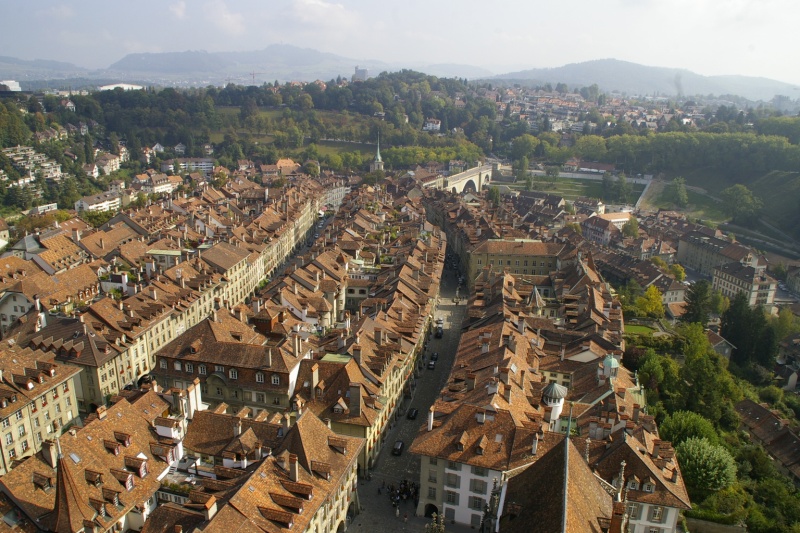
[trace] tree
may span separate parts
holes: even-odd
[[[634,238],[638,237],[639,229],[638,221],[635,216],[631,216],[628,220],[622,227],[622,232],[625,237]]]
[[[673,201],[680,207],[685,207],[689,204],[688,192],[687,192],[685,179],[681,177],[678,177],[673,180],[672,187],[672,193]]]
[[[699,414],[689,411],[677,411],[667,416],[659,426],[659,433],[663,439],[671,442],[676,446],[692,437],[708,439],[712,444],[716,444],[718,440],[717,433],[713,425],[710,421]]]
[[[659,290],[655,285],[650,285],[645,291],[644,295],[638,298],[636,304],[642,314],[655,318],[662,318],[664,315],[664,307],[662,301],[662,295]]]
[[[445,533],[445,521],[443,515],[437,515],[437,513],[433,513],[431,522],[425,525],[424,533]]]
[[[691,285],[686,293],[685,300],[686,304],[684,313],[681,317],[681,321],[685,323],[699,323],[704,327],[708,323],[710,306],[711,286],[707,280],[699,280]]]
[[[684,268],[678,263],[675,263],[669,266],[669,271],[675,279],[679,282],[683,282],[686,277],[686,273]]]
[[[676,452],[690,497],[697,502],[701,501],[713,493],[730,487],[736,481],[736,464],[730,453],[723,447],[712,443],[706,438],[692,437],[679,444],[676,448]]]
[[[649,260],[657,267],[662,270],[666,270],[668,267],[667,263],[664,260],[657,256],[654,256]]]
[[[556,165],[546,166],[545,173],[546,177],[547,177],[549,182],[554,183],[558,180],[560,171],[560,167]]]
[[[761,199],[757,197],[744,185],[739,184],[724,189],[721,194],[723,201],[723,207],[726,213],[737,223],[749,223],[755,220],[763,206]]]
[[[523,156],[513,162],[513,171],[515,178],[519,181],[523,181],[529,174],[529,160],[527,156]]]
[[[725,296],[718,290],[713,290],[711,294],[710,303],[710,311],[717,315],[721,315],[729,308],[730,304],[730,300]]]
[[[487,193],[487,198],[496,208],[500,202],[500,193],[498,187],[490,187]]]

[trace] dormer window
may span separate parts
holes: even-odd
[[[259,383],[264,383],[265,376],[264,375],[262,372],[257,372],[255,378],[256,376],[256,382]]]
[[[229,370],[229,378],[233,380],[238,379],[238,370],[233,368]]]
[[[280,377],[278,374],[274,374],[271,379],[271,383],[274,385],[280,385]]]
[[[134,487],[133,476],[131,475],[132,476],[128,476],[127,481],[126,479],[125,486],[126,490],[131,491]]]
[[[205,375],[207,374],[207,370],[206,365],[202,364],[198,366],[198,373],[201,375]]]
[[[633,490],[638,490],[639,485],[637,481],[635,480],[630,480],[628,484],[628,489]]]
[[[643,487],[643,491],[650,493],[653,492],[654,488],[654,486],[650,483],[645,483]]]

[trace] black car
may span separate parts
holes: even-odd
[[[408,412],[407,417],[409,420],[413,420],[417,418],[418,413],[418,409],[414,408],[411,408]]]
[[[438,361],[439,356],[438,352],[434,352],[431,356],[429,360],[433,362]]]
[[[434,370],[436,365],[436,361],[434,360],[430,360],[427,366],[428,369],[433,370]]]
[[[392,454],[397,456],[401,455],[404,448],[404,442],[401,440],[397,440],[394,445],[392,450]]]

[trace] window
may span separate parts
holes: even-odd
[[[659,506],[654,506],[656,507],[651,508],[651,517],[650,521],[653,522],[661,522],[663,517],[663,507]]]
[[[630,482],[629,480],[628,488],[631,490],[638,490],[638,482],[635,480],[631,480]]]
[[[12,448],[13,449],[9,449],[8,454],[10,459],[12,459],[16,457],[16,450]]]
[[[224,372],[224,366],[220,365],[215,365],[215,372],[225,373]]]
[[[432,465],[437,465],[438,463],[438,462],[437,458],[433,457],[432,457],[430,458],[429,459],[429,464]]]
[[[264,381],[264,374],[260,372],[256,373],[256,382],[261,383],[265,382]]]
[[[436,499],[436,488],[434,487],[428,487],[428,498],[431,499]]]
[[[445,508],[445,519],[448,520],[454,520],[455,518],[455,509],[453,508]]]
[[[275,405],[281,405],[281,398],[277,396],[273,398],[273,402],[271,402]]]
[[[21,410],[18,410],[15,414],[15,416],[16,420],[20,420],[23,418],[23,414]]]
[[[271,383],[274,385],[280,385],[280,377],[278,374],[274,374],[271,379]]]
[[[205,375],[207,374],[206,365],[202,364],[198,366],[198,373],[201,375]]]
[[[216,387],[216,395],[221,396],[223,395],[223,392],[221,388],[220,387]]]
[[[20,437],[22,437],[26,434],[25,427],[23,426],[19,426],[18,429],[18,433]]]
[[[459,504],[459,494],[456,492],[450,491],[446,491],[445,496],[445,501],[450,504],[457,505]]]
[[[451,473],[446,473],[446,479],[445,483],[448,487],[459,488],[460,486],[460,478],[458,475]]]
[[[13,435],[10,433],[9,433],[5,435],[5,439],[6,445],[10,445],[13,444],[14,440],[13,439]]]
[[[662,533],[662,529],[657,527],[651,527],[648,529],[648,533]]]
[[[167,361],[165,359],[161,359],[160,364],[160,368],[163,369],[167,369],[168,367]]]
[[[469,508],[476,510],[483,510],[485,503],[484,499],[479,497],[471,496],[469,499]]]
[[[476,476],[482,477],[486,477],[488,475],[488,471],[486,468],[473,466],[472,469],[472,474]]]
[[[40,422],[38,417],[34,418],[34,426],[35,428],[39,428],[40,426]]]
[[[638,520],[640,517],[641,506],[637,503],[631,502],[627,506],[627,512],[631,520]]]
[[[461,470],[461,464],[453,461],[448,461],[448,463],[447,468],[452,470],[459,471]]]
[[[182,363],[179,361],[175,361],[174,364],[174,369],[178,371],[180,371],[182,368]]]
[[[8,428],[10,425],[9,419],[7,418],[3,418],[2,421],[2,428]]]
[[[486,494],[487,490],[487,484],[484,480],[472,479],[470,482],[470,491],[481,494]]]
[[[653,485],[649,483],[646,483],[645,485],[644,483],[643,490],[646,492],[653,492]]]
[[[188,373],[192,373],[194,372],[193,365],[192,363],[186,363],[185,366],[185,371]]]
[[[482,521],[482,514],[473,514],[475,513],[471,514],[470,524],[472,528],[479,528]]]
[[[238,379],[238,373],[237,369],[230,369],[229,372],[229,378],[233,380]]]
[[[265,403],[266,401],[266,399],[265,394],[261,393],[256,393],[256,402],[261,403]]]
[[[437,471],[434,469],[430,469],[429,472],[428,481],[432,483],[437,483]]]
[[[23,441],[22,442],[22,451],[23,453],[27,450],[29,446],[27,441],[25,440]]]

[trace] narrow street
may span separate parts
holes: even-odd
[[[435,318],[442,318],[444,322],[443,338],[438,339],[432,334],[426,349],[425,358],[417,372],[418,377],[413,398],[405,400],[398,412],[402,412],[388,433],[386,443],[377,459],[370,480],[360,479],[358,491],[363,511],[354,520],[348,529],[366,533],[421,532],[432,519],[414,516],[416,508],[413,499],[401,500],[398,508],[393,507],[386,488],[390,485],[398,486],[403,481],[419,483],[420,458],[407,452],[419,429],[427,423],[427,413],[448,378],[461,335],[461,325],[466,309],[463,288],[461,294],[461,302],[458,306],[453,302],[458,284],[458,270],[446,268],[443,275],[439,306]],[[473,530],[466,526],[446,524],[447,533],[465,533]],[[391,455],[392,449],[396,440],[402,440],[406,446],[400,456]],[[435,369],[430,370],[427,366],[434,351],[439,355]],[[416,420],[409,420],[406,415],[411,408],[418,409]]]

